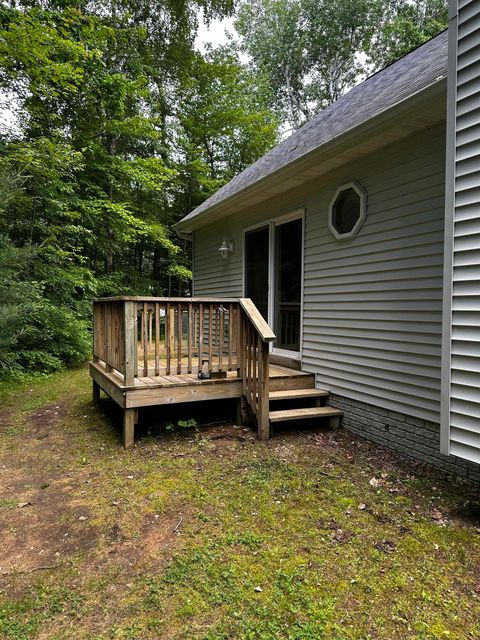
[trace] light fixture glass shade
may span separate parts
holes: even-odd
[[[227,258],[229,254],[233,253],[233,245],[232,241],[231,241],[226,238],[224,238],[222,243],[219,249],[220,254],[223,259]]]

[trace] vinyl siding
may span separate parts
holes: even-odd
[[[217,224],[204,227],[197,231],[194,236],[194,281],[193,291],[195,296],[242,297],[242,271],[243,267],[242,248],[242,228],[235,221],[225,220]],[[234,244],[234,251],[233,255],[223,260],[218,250],[225,236],[233,240]]]
[[[441,338],[445,148],[445,128],[443,124],[422,132],[344,167],[315,184],[309,184],[295,196],[277,201],[273,199],[262,207],[205,227],[195,233],[195,295],[220,295],[239,296],[242,292],[242,229],[299,208],[305,208],[304,299],[302,361],[303,369],[317,374],[318,383],[339,395],[432,421],[439,422]],[[329,202],[338,185],[357,179],[367,191],[367,218],[357,237],[347,241],[335,241],[327,227]],[[235,240],[235,254],[223,262],[216,251],[225,234]]]
[[[440,399],[441,327],[443,273],[443,237],[445,128],[441,126],[423,133],[348,169],[338,180],[345,180],[348,174],[358,180],[367,191],[367,219],[356,239],[336,242],[326,226],[327,212],[334,184],[307,210],[305,267],[303,368],[316,373],[319,386],[325,385],[336,394],[432,421],[439,421]]]
[[[450,123],[452,139],[451,161],[453,170],[451,177],[453,192],[450,202],[453,213],[447,210],[447,217],[451,222],[447,228],[452,237],[448,245],[450,254],[446,256],[451,280],[447,287],[449,309],[445,320],[451,324],[447,328],[445,364],[449,369],[445,383],[449,398],[442,417],[442,428],[446,434],[445,451],[474,462],[480,463],[480,219],[479,215],[480,193],[480,2],[458,2],[458,21],[454,19],[450,26],[452,38],[451,82],[453,87],[450,104],[451,116]]]

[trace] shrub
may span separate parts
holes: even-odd
[[[35,280],[29,280],[25,278],[29,265],[34,257],[34,252],[28,248],[18,249],[4,239],[0,238],[0,377],[15,373],[51,372],[59,370],[65,366],[85,360],[88,356],[91,344],[88,318],[84,318],[74,309],[65,304],[53,303],[45,297],[43,284]]]

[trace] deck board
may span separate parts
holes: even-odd
[[[231,398],[241,398],[243,381],[238,377],[236,370],[226,372],[226,378],[202,380],[198,378],[197,372],[141,376],[135,378],[133,386],[125,386],[122,375],[117,371],[106,371],[104,362],[90,362],[90,374],[97,384],[123,408],[133,408],[205,400],[213,400]],[[272,390],[285,387],[304,388],[305,375],[314,378],[311,374],[275,364],[269,366],[269,374]]]
[[[139,376],[134,379],[134,388],[171,387],[189,385],[201,385],[226,384],[238,381],[237,371],[226,371],[226,379],[214,379],[202,380],[198,378],[198,372],[165,375],[163,374],[159,375]],[[269,378],[286,378],[306,376],[312,375],[309,373],[277,365],[269,365]],[[122,375],[116,371],[107,372],[102,363],[91,362],[90,366],[96,369],[117,386],[124,390],[133,388],[124,385]]]

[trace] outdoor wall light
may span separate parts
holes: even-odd
[[[233,253],[233,241],[227,238],[224,238],[222,243],[220,247],[219,246],[219,251],[222,258],[225,259],[230,255]]]

